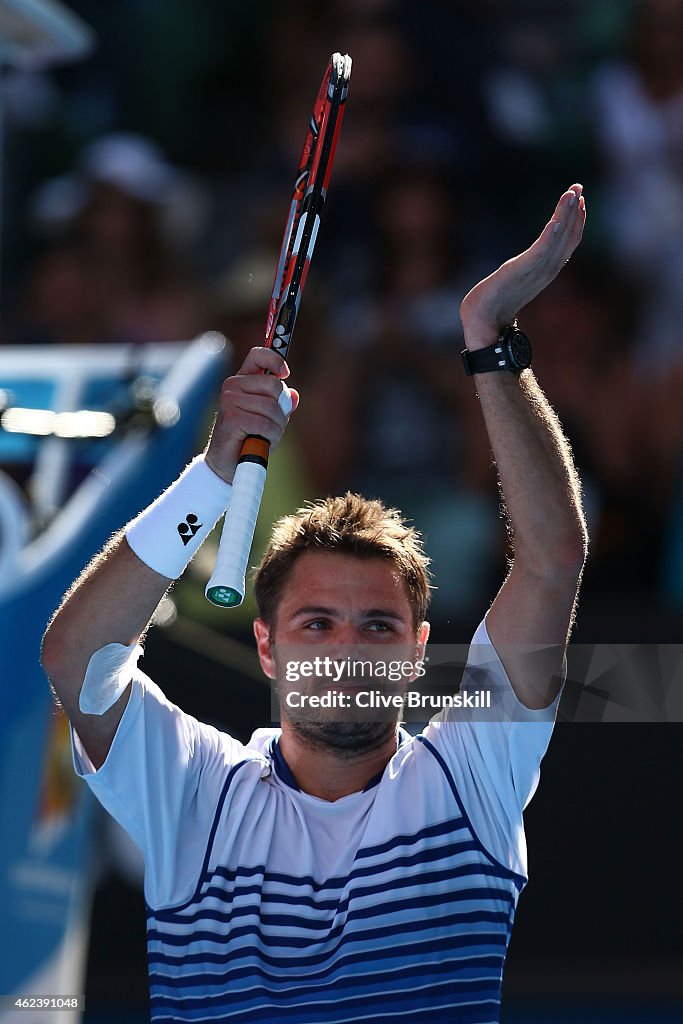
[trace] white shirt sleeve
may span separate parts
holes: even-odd
[[[242,744],[228,735],[195,719],[167,700],[161,690],[139,669],[132,678],[131,694],[105,762],[96,771],[72,726],[72,748],[75,772],[81,776],[104,807],[124,828],[142,851],[145,859],[145,892],[158,905],[181,902],[192,895],[202,864],[209,832],[222,786],[232,766],[249,756]]]
[[[549,745],[560,696],[549,706],[540,710],[530,710],[518,700],[488,634],[484,619],[473,637],[461,688],[462,694],[491,689],[491,709],[455,708],[442,712],[430,721],[423,734],[445,761],[475,835],[490,855],[510,869],[522,875],[527,875],[526,845],[522,813],[536,790],[540,775],[540,763]]]

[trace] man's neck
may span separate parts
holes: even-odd
[[[398,742],[397,733],[392,733],[383,745],[369,752],[350,756],[311,747],[287,723],[283,721],[280,742],[280,751],[301,790],[326,801],[333,802],[343,797],[363,790],[370,780],[381,772],[396,751]]]

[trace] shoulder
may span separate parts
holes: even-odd
[[[282,730],[279,728],[260,728],[255,730],[245,747],[245,757],[255,753],[265,757],[270,757],[272,745],[281,735]]]

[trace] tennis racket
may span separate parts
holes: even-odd
[[[266,325],[264,345],[287,357],[325,201],[348,90],[352,62],[349,56],[336,53],[331,57],[316,100],[298,167],[283,238]],[[226,515],[214,571],[206,587],[206,596],[211,603],[224,607],[238,606],[244,598],[247,566],[267,472],[269,444],[263,437],[251,436],[245,439],[235,472],[230,506]],[[286,404],[284,391],[281,405],[287,414],[291,410],[291,402]]]

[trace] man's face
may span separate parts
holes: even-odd
[[[275,626],[269,630],[264,620],[256,620],[255,631],[262,668],[277,684],[283,727],[289,727],[311,746],[353,756],[381,747],[395,730],[401,715],[400,704],[391,702],[388,708],[367,707],[367,698],[360,695],[372,691],[400,697],[407,690],[413,673],[409,669],[422,655],[429,627],[425,624],[417,632],[405,583],[391,564],[380,558],[361,559],[347,554],[305,551],[296,561],[277,609]],[[330,706],[319,707],[309,702],[325,696]]]

